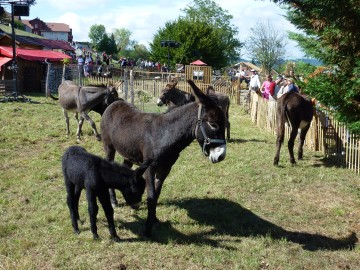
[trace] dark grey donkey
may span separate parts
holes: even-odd
[[[71,146],[64,153],[62,159],[62,167],[67,194],[67,204],[69,208],[73,228],[75,233],[80,233],[78,225],[79,215],[78,209],[80,196],[82,189],[86,189],[86,195],[88,203],[88,210],[90,218],[91,229],[94,239],[99,239],[97,231],[96,219],[98,211],[98,206],[96,200],[98,198],[104,210],[108,222],[108,226],[111,237],[116,242],[121,241],[116,232],[113,216],[114,212],[110,201],[109,188],[119,189],[128,205],[135,209],[139,207],[145,187],[145,181],[142,175],[148,166],[142,165],[135,170],[130,169],[129,167],[111,162],[89,153],[84,148],[77,146]]]
[[[291,129],[290,137],[288,141],[288,148],[290,159],[291,165],[296,163],[294,156],[294,142],[299,130],[300,130],[299,138],[298,157],[299,160],[303,158],[303,147],[306,135],[310,127],[314,112],[313,106],[311,101],[305,97],[297,93],[293,92],[289,92],[281,96],[277,101],[277,113],[276,117],[277,125],[276,153],[275,155],[273,164],[277,166],[279,162],[281,145],[282,145],[284,141],[285,131],[285,124],[286,122],[290,125]]]
[[[157,106],[162,106],[166,104],[170,110],[175,107],[182,106],[190,102],[195,102],[195,97],[191,94],[176,88],[178,81],[174,80],[169,83],[166,86],[162,91],[157,101]],[[213,99],[223,112],[225,117],[226,125],[227,139],[230,139],[230,127],[229,116],[230,98],[225,94],[218,92],[211,86],[209,86],[206,91],[206,95]]]

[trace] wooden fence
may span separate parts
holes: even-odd
[[[306,137],[305,146],[312,150],[322,152],[324,156],[330,160],[337,166],[346,167],[360,175],[360,138],[349,132],[346,127],[335,120],[330,116],[320,110],[316,110],[311,126]],[[126,91],[134,95],[134,92],[143,91],[154,97],[158,97],[161,90],[165,88],[169,78],[174,77],[178,77],[178,82],[177,87],[184,91],[190,92],[190,87],[182,74],[166,74],[166,76],[159,76],[159,73],[148,73],[139,75],[131,76],[125,76],[120,79],[112,78],[95,78],[103,83],[110,83],[120,85],[118,91],[122,92]],[[259,127],[276,135],[276,102],[267,101],[256,94],[252,94],[250,104],[250,114],[252,121]],[[220,77],[212,81],[212,86],[218,91],[228,95],[233,103],[242,105],[247,92],[242,85],[236,82],[231,82],[229,78],[225,77]],[[197,82],[199,88],[205,91],[209,84],[205,84]],[[290,129],[286,126],[286,138],[289,138],[290,133]],[[94,81],[89,81],[89,83],[94,83]]]
[[[342,125],[327,114],[317,109],[309,130],[305,142],[305,146],[312,150],[322,152],[324,156],[333,162],[337,166],[347,168],[360,175],[360,137],[350,133],[344,125]],[[260,128],[276,135],[276,111],[277,103],[273,101],[267,101],[255,93],[251,94],[250,115],[253,123],[254,123]],[[286,125],[286,138],[289,138],[290,134],[290,128]]]
[[[13,80],[0,80],[0,96],[6,95],[12,93],[13,91]]]

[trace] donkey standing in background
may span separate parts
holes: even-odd
[[[161,91],[161,95],[159,97],[157,101],[157,106],[161,106],[165,104],[170,108],[184,105],[190,102],[195,101],[195,97],[191,94],[176,88],[178,81],[175,80],[167,84],[165,88]],[[216,104],[220,107],[224,114],[226,123],[227,139],[230,139],[230,129],[229,114],[230,100],[228,96],[220,92],[216,92],[212,86],[209,86],[206,91],[206,95],[207,95],[216,102]]]
[[[285,121],[291,126],[291,132],[290,137],[288,143],[288,148],[290,159],[291,164],[296,164],[293,148],[295,139],[298,133],[298,129],[300,128],[300,136],[298,152],[298,158],[300,161],[303,157],[303,147],[305,138],[310,126],[313,116],[314,109],[311,100],[310,100],[299,94],[294,92],[289,92],[281,96],[277,101],[277,130],[276,149],[276,153],[273,164],[278,165],[280,153],[280,149],[282,144],[284,140],[285,128]]]
[[[80,140],[81,129],[85,118],[89,122],[98,141],[102,140],[99,133],[98,133],[94,122],[88,114],[90,111],[94,111],[102,115],[106,108],[113,102],[119,99],[118,94],[115,87],[106,87],[105,85],[99,86],[88,86],[80,87],[72,81],[65,80],[61,83],[58,89],[59,98],[54,97],[50,92],[49,95],[53,100],[58,100],[63,110],[63,113],[65,117],[68,136],[70,133],[68,112],[74,112],[78,124],[77,135],[77,139]],[[78,115],[80,113],[80,120],[79,122]]]

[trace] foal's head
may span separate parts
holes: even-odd
[[[129,180],[130,185],[121,191],[126,202],[129,205],[134,209],[138,209],[140,205],[145,188],[145,180],[142,175],[144,173],[148,166],[144,165],[140,165],[137,169],[133,171],[132,175]]]

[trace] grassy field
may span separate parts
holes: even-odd
[[[110,240],[105,217],[101,208],[98,217],[100,241],[93,241],[89,226],[89,220],[84,192],[80,201],[81,235],[74,235],[72,230],[61,169],[61,156],[68,146],[76,144],[75,121],[70,119],[72,134],[67,138],[65,134],[65,122],[58,103],[38,95],[27,96],[35,103],[0,103],[0,269],[126,269],[211,269],[360,269],[360,248],[357,238],[360,234],[360,181],[359,176],[344,169],[332,167],[319,153],[304,149],[304,161],[299,161],[295,167],[290,165],[286,148],[282,148],[279,168],[272,165],[275,148],[275,137],[256,128],[238,105],[233,104],[230,110],[231,132],[232,138],[228,143],[227,156],[223,162],[214,165],[202,155],[201,150],[196,141],[183,151],[165,183],[159,200],[158,215],[161,222],[154,227],[152,241],[141,236],[147,212],[145,201],[139,210],[135,211],[124,205],[122,197],[118,196],[122,203],[115,211],[115,218],[118,234],[123,242],[115,243]],[[79,144],[92,153],[103,156],[102,145],[95,138],[88,123],[83,124],[83,139]],[[155,106],[148,104],[145,109],[159,111]],[[99,116],[91,114],[99,127]],[[121,158],[117,155],[116,160],[121,162]]]

